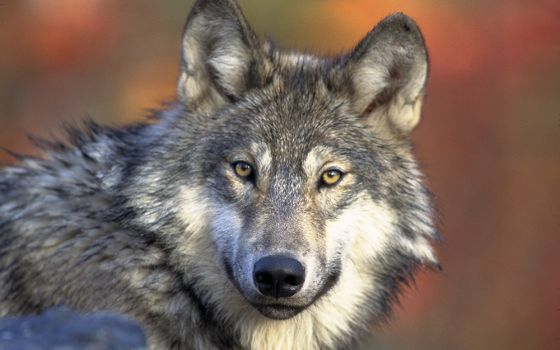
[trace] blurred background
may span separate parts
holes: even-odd
[[[523,1],[519,0],[420,0],[240,0],[243,10],[261,37],[273,37],[280,46],[307,50],[322,54],[336,54],[350,48],[385,15],[401,10],[416,19],[424,33],[431,59],[431,74],[422,122],[413,137],[418,155],[437,200],[445,242],[437,248],[445,273],[421,272],[415,285],[406,292],[391,324],[377,328],[368,348],[397,349],[560,349],[560,3],[556,0]],[[59,123],[89,117],[106,124],[117,125],[143,120],[148,110],[174,98],[178,65],[180,33],[192,1],[112,0],[0,0],[0,146],[20,153],[34,153],[25,134],[53,135]],[[0,163],[11,164],[15,159],[0,151]]]

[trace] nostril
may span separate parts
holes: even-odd
[[[301,284],[301,279],[297,276],[293,275],[289,275],[284,278],[284,282],[289,285],[293,286],[297,286]]]
[[[274,297],[277,299],[280,297],[289,297],[297,293],[302,287],[305,277],[305,270],[302,264],[295,259],[283,256],[270,256],[259,259],[254,267],[254,279],[257,289],[264,295]]]
[[[257,283],[265,285],[270,285],[271,287],[274,283],[274,278],[272,275],[272,274],[264,272],[260,272],[255,274],[255,278]]]

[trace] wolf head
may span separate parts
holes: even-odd
[[[134,204],[144,223],[156,227],[167,240],[174,265],[181,266],[186,281],[194,285],[203,299],[217,306],[228,300],[229,308],[237,307],[231,318],[256,311],[268,318],[287,319],[306,312],[353,320],[370,320],[386,312],[394,293],[415,267],[438,265],[429,241],[437,237],[429,197],[421,182],[421,176],[411,152],[409,134],[419,121],[428,70],[427,54],[421,34],[415,23],[401,13],[384,18],[350,53],[334,58],[323,58],[305,54],[281,51],[269,43],[259,41],[233,0],[200,1],[194,5],[186,25],[182,42],[182,63],[177,88],[180,104],[179,117],[163,120],[159,138],[148,145],[151,162],[143,165],[137,180],[141,189]]]

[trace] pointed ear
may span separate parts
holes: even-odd
[[[246,91],[252,62],[259,46],[258,39],[248,24],[236,2],[232,0],[198,0],[193,6],[185,27],[182,42],[182,55],[181,70],[177,88],[178,98],[190,109],[209,114],[237,98]]]
[[[428,60],[423,38],[419,29],[412,19],[401,13],[390,16],[381,21],[359,44],[349,56],[344,68],[346,77],[351,86],[351,100],[355,112],[364,116],[369,124],[375,127],[380,127],[394,135],[407,136],[418,123],[428,72]]]

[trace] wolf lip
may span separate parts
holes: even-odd
[[[278,304],[268,304],[266,305],[260,304],[254,306],[260,313],[269,318],[277,320],[283,320],[288,319],[296,315],[305,309],[304,307],[297,307]]]

